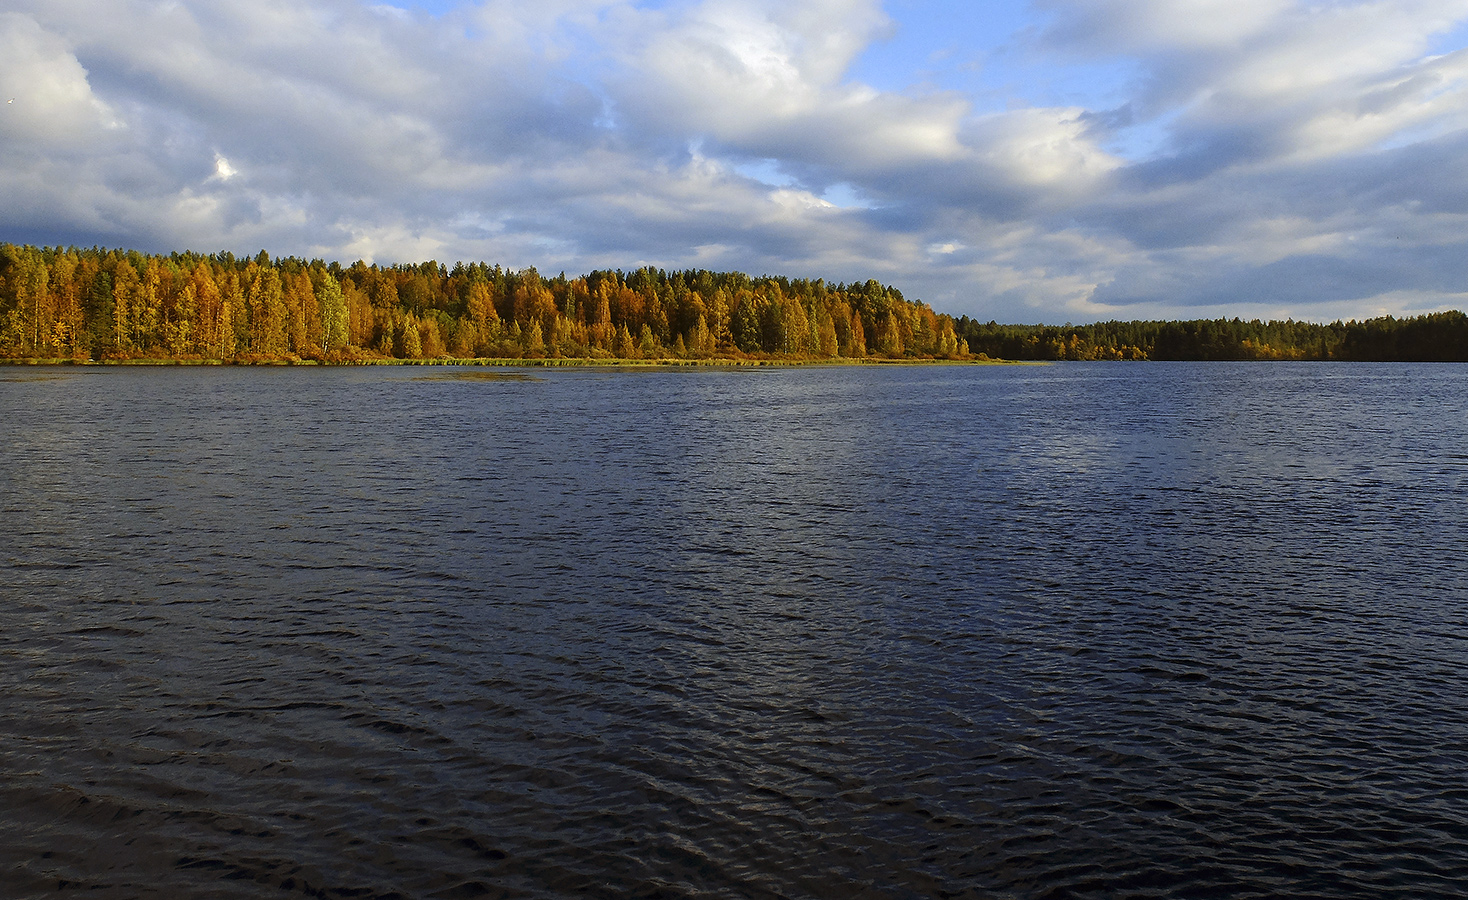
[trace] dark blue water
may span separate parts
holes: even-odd
[[[0,897],[176,897],[1370,897],[1455,895],[1468,875],[1468,366],[1321,364],[1070,364],[1045,367],[883,367],[673,371],[378,369],[0,369]]]

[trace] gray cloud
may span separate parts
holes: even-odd
[[[1468,51],[1430,56],[1432,38],[1468,18],[1468,1],[1343,2],[1312,8],[1291,0],[1046,0],[1049,25],[1028,48],[1063,65],[1124,60],[1143,75],[1127,102],[1104,109],[1035,106],[983,113],[957,92],[880,93],[848,78],[853,59],[892,26],[877,0],[692,0],[649,10],[629,0],[487,0],[438,18],[345,0],[112,1],[21,0],[0,16],[0,92],[17,101],[0,106],[0,237],[11,241],[277,253],[384,261],[483,259],[549,271],[638,266],[731,268],[839,280],[879,278],[950,312],[1025,322],[1198,315],[1361,316],[1463,305],[1464,217],[1468,208]],[[1148,159],[1125,159],[1106,149],[1129,134],[1150,129],[1161,149]],[[821,199],[838,191],[867,205],[842,209]]]

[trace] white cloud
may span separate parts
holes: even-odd
[[[652,14],[630,27],[635,34],[621,60],[625,68],[612,82],[617,104],[629,114],[631,127],[678,134],[693,132],[717,142],[726,150],[755,157],[797,157],[808,164],[883,168],[910,162],[955,159],[965,152],[957,135],[968,106],[961,98],[950,96],[913,98],[882,93],[841,79],[856,54],[887,22],[872,0],[835,0],[798,4],[729,0],[708,0],[677,15]],[[639,25],[664,22],[662,29],[643,30]]]
[[[0,237],[10,240],[301,254],[384,261],[482,259],[552,271],[641,265],[702,266],[847,280],[876,277],[952,312],[1031,321],[1265,310],[1300,315],[1458,305],[1468,180],[1468,50],[1432,55],[1434,38],[1468,20],[1468,0],[1319,3],[1276,0],[1050,0],[1046,27],[1016,34],[1013,45],[1059,66],[1124,64],[1142,74],[1119,109],[1017,103],[1004,111],[953,90],[880,91],[849,76],[861,53],[896,26],[878,0],[687,0],[646,7],[629,0],[484,0],[434,18],[349,0],[219,0],[191,2],[16,0],[0,18],[0,92],[17,102],[0,106]],[[1136,163],[1106,151],[1140,129],[1156,137],[1157,153]]]
[[[217,153],[215,155],[215,174],[211,176],[211,180],[216,178],[220,181],[228,181],[239,173],[224,156]]]
[[[1188,52],[1234,48],[1259,37],[1297,5],[1289,0],[1039,0],[1037,5],[1054,13],[1057,19],[1049,26],[1049,39],[1066,48],[1078,47],[1093,52],[1139,54]]]
[[[1006,182],[1039,188],[1059,189],[1067,192],[1092,187],[1096,181],[1119,167],[1122,161],[1102,150],[1088,134],[1088,126],[1083,117],[1084,109],[1030,109],[988,116],[976,122],[969,132],[970,139],[984,160],[1004,174]]]
[[[36,20],[22,13],[0,13],[0,92],[7,100],[3,109],[4,125],[0,140],[48,148],[75,146],[85,141],[96,140],[100,133],[120,126],[111,108],[93,94],[87,72],[61,37],[45,30]]]
[[[1433,134],[1442,134],[1468,126],[1468,51],[1461,51],[1448,56],[1429,59],[1359,80],[1356,90],[1344,94],[1303,119],[1294,129],[1295,154],[1307,159],[1334,156],[1393,141],[1405,133],[1420,139]]]

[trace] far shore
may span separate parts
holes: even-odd
[[[119,359],[31,358],[0,358],[0,366],[156,366],[314,366],[337,367],[364,366],[469,366],[492,367],[746,367],[845,366],[908,366],[1033,365],[1042,363],[982,358],[964,360],[868,358],[783,359],[717,357],[689,359],[681,358],[601,358],[587,357],[523,358],[440,358],[427,359],[368,358],[333,361],[287,358],[193,359],[155,358]]]

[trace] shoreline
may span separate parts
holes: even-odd
[[[696,359],[667,358],[643,359],[578,357],[510,358],[458,358],[410,359],[380,358],[332,361],[301,359],[190,359],[152,358],[100,360],[67,358],[23,358],[0,358],[0,366],[27,367],[111,367],[134,366],[157,367],[188,366],[292,367],[311,366],[327,367],[406,366],[530,368],[585,367],[668,368],[721,368],[825,366],[1029,365],[1046,364],[1042,361],[1026,361],[991,359],[951,360],[935,359],[837,358],[833,359],[747,359],[724,357]]]

